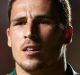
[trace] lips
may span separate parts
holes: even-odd
[[[26,46],[23,50],[26,56],[31,56],[38,55],[40,52],[40,48],[38,46],[34,45],[30,45]]]

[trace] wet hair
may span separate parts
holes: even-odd
[[[62,22],[60,24],[64,26],[65,27],[69,26],[70,24],[71,26],[71,10],[70,5],[68,0],[51,0],[52,2],[51,8],[52,10],[54,6],[56,10],[56,13],[55,18],[57,16],[58,19],[59,17],[59,22]],[[9,22],[10,24],[10,19],[12,6],[15,1],[16,0],[9,0],[8,5],[9,5],[8,8],[8,12]],[[52,13],[53,15],[53,12]]]

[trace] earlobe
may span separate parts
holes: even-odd
[[[10,29],[8,27],[6,31],[7,35],[7,43],[9,47],[11,47],[11,43],[10,34]]]
[[[65,33],[65,38],[64,43],[67,44],[71,42],[72,41],[73,31],[73,27],[69,26],[68,26]]]

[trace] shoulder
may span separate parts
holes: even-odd
[[[67,64],[67,70],[66,71],[67,75],[80,75],[80,74],[75,71],[70,64]]]
[[[14,69],[11,73],[5,75],[16,75],[16,70]]]

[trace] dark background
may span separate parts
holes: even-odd
[[[12,70],[14,66],[14,63],[12,58],[11,51],[8,47],[7,45],[6,32],[6,28],[8,24],[7,11],[7,7],[8,9],[7,4],[8,6],[7,1],[9,0],[0,0],[0,71],[1,75],[4,75]],[[72,19],[73,17],[72,23],[74,28],[74,32],[73,41],[68,47],[67,52],[67,58],[68,62],[70,62],[73,67],[76,71],[80,72],[80,0],[70,0],[71,5],[72,9]]]

